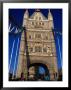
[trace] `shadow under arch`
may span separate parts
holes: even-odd
[[[47,74],[50,79],[50,75],[48,67],[47,68],[46,64],[40,63],[33,63],[29,65],[29,70],[30,68],[31,67],[35,67],[37,72],[38,70],[39,65],[40,66],[44,68],[45,72],[45,77]],[[37,74],[36,75],[37,77]],[[39,74],[39,76],[40,76],[40,75]]]

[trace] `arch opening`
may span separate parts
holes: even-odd
[[[29,77],[28,75],[29,79],[30,80],[36,80],[40,81],[43,80],[47,81],[50,80],[50,76],[48,68],[45,64],[39,63],[32,63],[34,64],[30,64],[29,68],[28,72],[29,70]]]

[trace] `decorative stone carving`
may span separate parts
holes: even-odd
[[[49,9],[48,18],[46,18],[40,11],[36,11],[32,14],[33,15],[29,17],[29,15],[28,10],[27,10],[24,15],[23,24],[23,26],[25,26],[27,30],[26,29],[27,39],[27,44],[30,49],[29,54],[30,60],[30,64],[33,63],[39,63],[46,64],[50,74],[50,80],[55,80],[54,75],[55,72],[58,73],[57,62],[56,51],[55,44],[53,35],[52,30],[53,27],[54,29],[53,22],[53,17]],[[30,72],[34,73],[34,71],[35,71],[33,67],[29,69],[32,69],[28,71],[28,70],[27,69],[27,64],[28,60],[27,60],[25,52],[24,53],[25,47],[24,47],[25,45],[24,32],[23,32],[21,37],[19,54],[18,62],[19,60],[17,71],[17,75],[15,76],[20,77],[21,72],[24,72],[24,79],[25,77],[27,81],[27,77],[28,73],[27,75],[28,72],[30,73]],[[41,47],[40,49],[38,48],[40,50],[36,50],[35,47]],[[21,53],[22,51],[22,54],[20,54]],[[22,65],[23,62],[23,67]],[[22,64],[21,62],[22,60]],[[32,36],[29,36],[30,35]],[[36,52],[37,51],[39,52]]]

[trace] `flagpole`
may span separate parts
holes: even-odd
[[[15,40],[14,38],[12,49],[10,60],[9,67],[9,71],[10,73],[10,68],[12,60],[13,51],[14,49]]]
[[[13,76],[14,76],[15,69],[16,63],[17,54],[18,50],[19,41],[19,37],[18,39],[17,48],[16,53],[14,65]]]

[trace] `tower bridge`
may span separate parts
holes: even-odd
[[[54,34],[60,34],[61,36],[61,33],[55,32],[53,32],[54,27],[53,18],[52,13],[51,15],[50,9],[47,17],[46,17],[39,11],[41,10],[37,10],[30,16],[29,17],[29,13],[27,9],[24,14],[22,27],[20,28],[15,26],[11,26],[11,22],[9,25],[9,33],[15,35],[17,35],[21,33],[20,47],[19,51],[18,62],[16,73],[16,78],[20,78],[22,74],[26,81],[32,74],[32,72],[35,77],[36,71],[37,71],[39,66],[46,67],[46,68],[48,71],[50,76],[50,80],[55,80],[55,75],[58,79],[58,71],[57,60],[56,49],[54,37]],[[13,73],[14,75],[14,72]]]

